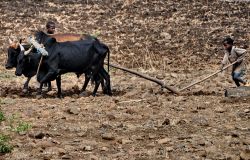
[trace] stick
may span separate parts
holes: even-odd
[[[240,59],[228,65],[221,70],[217,71],[214,73],[204,78],[203,79],[193,83],[179,90],[181,92],[184,90],[193,86],[206,80],[215,75],[228,68],[236,63],[240,60],[242,59]]]
[[[174,93],[179,95],[180,93],[179,91],[172,87],[165,84],[165,82],[161,81],[158,79],[144,75],[138,72],[122,67],[112,64],[109,64],[111,67],[119,69],[133,74],[148,80],[156,83],[162,87],[167,89]],[[106,62],[103,64],[108,65]]]
[[[36,76],[39,72],[39,71],[43,58],[43,57],[42,55],[37,69]]]

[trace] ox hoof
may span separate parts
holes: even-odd
[[[104,91],[106,92],[103,92],[103,94],[110,96],[112,96],[112,92],[108,91]]]
[[[26,88],[21,91],[26,94],[27,92],[28,94],[28,88],[27,90]]]
[[[43,95],[42,94],[38,94],[37,93],[36,98],[39,99],[43,98]]]
[[[83,92],[78,95],[81,97],[88,97],[89,95],[85,92]]]
[[[48,87],[45,92],[46,92],[53,91],[51,90],[53,89]]]
[[[57,95],[57,98],[62,99],[63,99],[63,96],[61,95]]]

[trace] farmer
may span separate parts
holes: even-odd
[[[222,59],[221,71],[223,71],[223,67],[229,62],[232,63],[236,61],[238,62],[234,64],[232,68],[232,74],[231,72],[232,78],[237,86],[238,87],[239,87],[241,82],[243,85],[247,85],[247,81],[243,79],[243,75],[244,76],[246,71],[245,56],[246,51],[245,49],[237,48],[232,44],[234,44],[234,40],[230,38],[225,38],[223,41],[223,45],[225,50],[225,54],[223,60]]]
[[[52,21],[48,21],[46,25],[48,35],[49,34],[54,34],[55,32],[55,23]]]

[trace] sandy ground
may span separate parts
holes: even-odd
[[[7,38],[11,36],[25,36],[29,35],[38,28],[43,28],[47,20],[51,19],[56,21],[58,25],[58,32],[66,32],[98,34],[99,38],[111,48],[111,62],[133,69],[150,76],[158,78],[170,85],[179,89],[216,71],[223,56],[221,41],[225,35],[233,35],[238,46],[247,47],[249,38],[249,3],[199,0],[195,2],[185,1],[181,2],[173,0],[167,2],[159,0],[148,1],[142,2],[138,0],[126,1],[58,1],[28,1],[0,1],[1,17],[0,31],[1,55],[0,80],[1,84],[0,93],[0,111],[7,117],[5,121],[0,122],[0,133],[10,136],[10,143],[14,148],[11,153],[0,155],[0,159],[9,160],[71,159],[76,160],[81,159],[104,160],[127,159],[131,160],[158,159],[185,160],[194,159],[231,160],[250,159],[250,99],[246,97],[242,98],[224,98],[224,90],[235,86],[231,79],[229,70],[189,89],[178,96],[173,94],[166,90],[161,90],[160,86],[148,81],[112,68],[110,73],[113,93],[113,97],[105,96],[99,89],[97,97],[90,96],[94,86],[89,85],[87,97],[79,97],[78,93],[83,81],[83,76],[78,81],[74,74],[66,74],[62,76],[63,99],[56,98],[56,87],[53,81],[53,90],[40,99],[36,98],[36,89],[38,84],[34,77],[31,82],[28,96],[21,93],[25,77],[18,77],[14,75],[15,70],[6,70],[4,66],[6,59],[6,52],[8,45]],[[29,123],[33,128],[21,133],[17,133],[9,130],[9,118],[15,114],[16,121]]]

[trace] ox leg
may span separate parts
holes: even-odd
[[[85,74],[85,79],[84,84],[81,90],[80,96],[87,96],[85,93],[87,86],[91,78],[91,75],[89,74]]]
[[[84,84],[82,88],[82,91],[83,93],[86,89],[89,82],[91,78],[91,75],[89,74],[85,74],[85,79]]]
[[[108,93],[107,88],[105,84],[104,78],[100,72],[99,72],[97,76],[99,77],[97,77],[100,81],[101,85],[103,93],[103,94],[107,94]]]
[[[53,76],[54,78],[57,74],[57,72],[49,71],[42,79],[40,82],[40,83],[44,83],[49,82],[52,78],[53,80]]]
[[[38,90],[38,93],[36,94],[41,95],[42,93],[42,88],[44,83],[46,83],[50,82],[50,81],[53,77],[54,76],[55,76],[57,72],[50,71],[41,79],[40,84],[40,86]]]
[[[105,85],[107,93],[105,93],[111,96],[112,94],[110,82],[110,76],[103,67],[100,69],[101,76],[102,75],[106,82],[106,87]]]
[[[104,81],[104,78],[99,74],[101,85],[103,92],[103,94],[107,94],[107,88]]]
[[[37,98],[41,98],[42,97],[42,93],[43,83],[40,83],[39,87],[37,91]]]
[[[52,90],[51,82],[49,81],[47,84],[47,88],[48,86],[47,91],[48,92]]]
[[[31,77],[28,77],[25,83],[24,82],[23,93],[27,93],[28,91],[28,86],[31,79]]]
[[[101,82],[101,80],[99,78],[95,77],[99,75],[97,75],[94,77],[95,79],[95,85],[92,95],[93,96],[95,97],[98,89]]]
[[[61,75],[59,75],[58,77],[57,75],[56,81],[58,92],[57,91],[57,96],[58,98],[62,98],[61,87]]]

